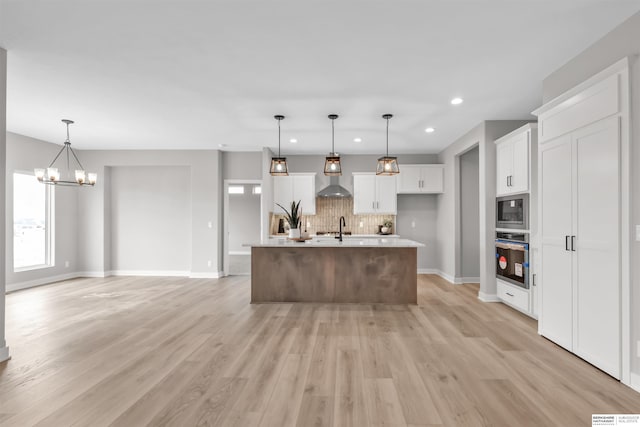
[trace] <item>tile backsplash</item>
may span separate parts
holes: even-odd
[[[318,231],[325,232],[338,231],[339,217],[344,216],[346,221],[346,227],[343,231],[349,231],[355,234],[373,234],[378,232],[378,226],[382,224],[385,219],[390,219],[394,225],[391,231],[395,232],[396,215],[353,215],[353,198],[316,198],[316,199],[316,215],[305,215],[303,218],[303,231],[305,225],[308,233],[314,236]],[[277,212],[270,215],[270,234],[274,235],[277,234],[279,220],[285,217]]]

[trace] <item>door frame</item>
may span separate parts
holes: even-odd
[[[229,192],[228,194],[229,185],[238,185],[242,184],[255,185],[257,184],[263,187],[262,180],[252,179],[225,179],[223,187],[223,234],[222,238],[223,244],[223,252],[222,256],[223,260],[223,276],[228,276],[229,272],[229,256],[228,252],[229,246]],[[260,199],[260,218],[263,218],[263,209],[262,199],[263,195],[261,190]],[[264,231],[263,229],[264,225],[262,220],[260,220],[260,235],[262,236]]]

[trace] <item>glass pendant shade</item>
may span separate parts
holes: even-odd
[[[47,176],[48,180],[53,182],[61,180],[60,179],[60,174],[58,168],[50,167],[48,168],[47,169]]]
[[[45,169],[40,168],[36,168],[35,170],[34,168],[34,173],[39,182],[44,180],[45,173]]]
[[[399,167],[398,162],[396,157],[389,156],[389,152],[388,148],[389,142],[389,120],[394,116],[391,114],[385,114],[381,117],[386,120],[386,155],[378,159],[377,164],[376,171],[376,175],[395,175],[399,173]]]
[[[285,157],[281,157],[280,151],[281,141],[281,130],[280,125],[281,121],[285,118],[283,115],[275,115],[274,117],[278,122],[278,156],[271,159],[270,174],[273,176],[288,176],[288,169],[286,159]]]
[[[378,159],[376,171],[376,175],[394,175],[399,173],[399,167],[397,157],[384,156]]]
[[[272,157],[271,161],[270,174],[273,176],[288,176],[288,169],[287,165],[286,158],[282,157]]]
[[[330,153],[330,155],[326,157],[325,162],[324,171],[324,175],[329,176],[341,176],[342,172],[340,158],[339,156],[335,155],[335,153]]]
[[[75,170],[75,177],[76,181],[78,184],[82,184],[85,182],[86,178],[86,174],[84,170]]]

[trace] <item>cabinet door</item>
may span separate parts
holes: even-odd
[[[530,134],[529,132],[525,132],[515,138],[512,143],[513,158],[510,182],[509,192],[514,193],[525,192],[529,190],[529,140]]]
[[[540,328],[541,334],[572,352],[572,253],[569,245],[572,226],[572,145],[570,135],[546,144],[540,149],[539,162],[540,183],[539,194],[540,214],[539,218],[540,254],[540,281],[541,287]]]
[[[619,223],[620,207],[619,158],[619,134],[618,117],[588,126],[573,133],[575,165],[574,171],[574,228],[575,242],[574,263],[574,335],[573,350],[578,355],[616,378],[620,378],[620,280]]]
[[[273,207],[273,212],[277,214],[283,214],[282,210],[277,204],[281,205],[288,209],[289,209],[293,200],[292,183],[292,176],[277,176],[273,178],[273,198],[274,202]]]
[[[372,174],[368,175],[354,175],[354,189],[353,196],[354,200],[353,202],[354,214],[365,214],[376,213],[376,209],[375,205],[376,199],[376,175]]]
[[[398,183],[397,193],[403,193],[408,194],[421,192],[421,185],[420,185],[422,178],[421,171],[422,173],[422,168],[417,165],[402,165],[400,168],[400,172],[397,176],[397,185]]]
[[[292,191],[293,195],[293,200],[302,202],[300,204],[303,215],[314,215],[316,212],[315,175],[297,175],[293,176],[293,187]]]
[[[423,193],[444,193],[444,165],[431,165],[429,166],[422,166],[422,184],[421,189]]]
[[[505,142],[501,143],[496,147],[496,164],[497,168],[496,173],[497,173],[496,180],[496,194],[499,196],[511,193],[511,188],[509,184],[510,177],[512,173],[513,157],[513,146],[509,140]]]
[[[375,204],[377,213],[382,214],[397,214],[397,191],[396,176],[375,176],[376,188],[376,204]]]

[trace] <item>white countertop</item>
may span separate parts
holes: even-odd
[[[344,238],[342,242],[337,239],[327,239],[320,236],[304,242],[298,242],[282,239],[271,239],[262,242],[249,244],[243,244],[243,246],[254,247],[297,247],[301,248],[316,247],[398,247],[424,247],[424,244],[411,240],[399,238],[383,238],[379,236],[374,238],[372,237],[367,238],[357,237]]]
[[[351,239],[374,238],[398,238],[401,237],[397,234],[387,234],[383,235],[379,234],[343,234],[343,239]],[[309,235],[314,239],[334,239],[335,237],[329,234],[323,235]],[[270,239],[285,239],[289,236],[285,234],[278,235],[270,235]]]

